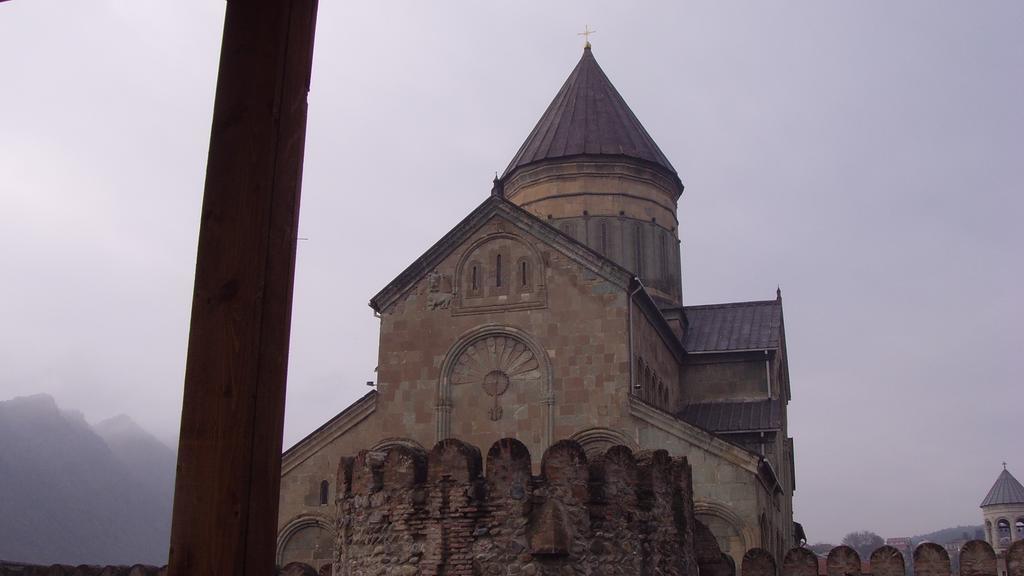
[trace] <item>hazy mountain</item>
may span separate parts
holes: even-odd
[[[930,533],[912,537],[913,543],[926,542],[933,542],[939,544],[947,544],[963,540],[980,539],[984,539],[983,532],[983,525],[968,525],[952,527],[939,530]]]
[[[60,410],[51,396],[37,395],[0,402],[0,559],[33,563],[162,564],[167,561],[174,466],[174,453],[123,415],[92,428],[78,412]]]
[[[128,470],[130,474],[145,485],[155,489],[158,494],[171,495],[173,490],[176,461],[175,452],[142,428],[128,416],[121,415],[101,422],[93,426],[94,431],[104,440],[114,455]],[[167,498],[168,514],[170,513],[170,498]]]

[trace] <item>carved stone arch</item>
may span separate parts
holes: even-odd
[[[461,335],[447,353],[442,364],[436,399],[436,425],[437,441],[444,440],[452,436],[451,415],[453,406],[452,391],[453,381],[466,375],[457,372],[460,368],[463,355],[477,344],[486,343],[490,340],[520,345],[536,360],[539,384],[542,388],[541,403],[545,412],[543,437],[536,453],[542,453],[552,442],[555,402],[552,366],[545,350],[534,338],[525,332],[513,327],[495,324],[486,324],[470,330]],[[497,389],[487,389],[488,394],[495,398],[502,393],[501,386],[507,387],[515,381],[515,375],[506,375],[504,382],[487,382],[486,378],[491,374],[481,374],[483,387],[497,387]],[[491,419],[495,419],[496,413],[490,412]]]
[[[754,530],[734,512],[731,507],[724,503],[712,500],[694,501],[694,515],[714,532],[716,525],[726,525],[735,536],[736,541],[731,545],[721,541],[722,534],[716,534],[720,548],[726,554],[731,556],[735,564],[740,564],[746,551],[754,547],[755,537]]]
[[[593,427],[575,433],[569,438],[580,444],[589,460],[601,455],[608,449],[616,445],[624,445],[635,452],[641,448],[629,436],[617,430],[604,427]]]
[[[722,552],[715,537],[708,527],[699,520],[694,518],[693,540],[694,554],[700,576],[735,576],[735,563],[729,555]]]
[[[996,519],[995,526],[996,543],[1001,547],[1006,549],[1012,541],[1013,529],[1013,525],[1007,516],[1001,516]]]
[[[429,452],[421,444],[412,439],[401,437],[389,437],[381,440],[369,449],[372,451],[379,451],[384,452],[391,448],[398,446],[420,450],[424,452]]]
[[[286,548],[292,539],[307,529],[320,528],[328,533],[329,553],[333,553],[330,548],[333,544],[335,536],[335,528],[333,522],[326,515],[314,513],[304,513],[295,516],[281,528],[278,534],[275,558],[278,566],[294,561],[294,559],[285,559]]]
[[[464,249],[456,265],[454,276],[455,305],[452,312],[457,315],[483,313],[494,311],[525,310],[547,307],[545,263],[540,251],[523,237],[503,230],[480,237]],[[494,286],[494,263],[486,259],[486,244],[505,242],[508,249],[496,248],[498,254],[505,255],[501,276],[503,280],[502,287]],[[528,291],[518,285],[518,269],[526,260],[531,283]],[[478,266],[478,289],[474,291],[470,289],[468,276],[473,266]]]

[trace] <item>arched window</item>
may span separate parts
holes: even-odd
[[[1015,523],[1015,528],[1018,539],[1024,538],[1024,518],[1018,518]]]
[[[991,522],[986,520],[985,525],[985,530],[986,540],[991,544],[993,543],[992,526]]]
[[[1009,546],[1011,539],[1010,524],[1008,520],[1004,519],[999,519],[997,523],[998,545],[1004,547]]]
[[[329,501],[329,483],[327,480],[323,480],[320,484],[320,495],[319,502],[321,506],[327,505]]]

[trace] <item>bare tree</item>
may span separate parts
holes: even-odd
[[[873,532],[869,531],[860,531],[849,533],[843,538],[842,543],[856,550],[862,560],[868,559],[874,550],[884,545],[884,541],[880,536]]]

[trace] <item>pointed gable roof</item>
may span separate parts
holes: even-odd
[[[619,286],[630,294],[640,309],[652,322],[673,355],[681,362],[685,352],[656,303],[633,273],[615,262],[497,194],[492,194],[444,236],[372,298],[368,304],[377,313],[384,311],[431,271],[449,254],[460,246],[481,226],[494,216],[500,216],[512,225],[544,243],[591,272]]]
[[[503,179],[522,166],[545,160],[582,155],[600,155],[623,156],[651,163],[667,171],[678,180],[676,171],[636,117],[600,67],[589,46],[584,49],[583,56],[505,171]]]
[[[492,194],[476,208],[370,300],[370,306],[378,313],[385,309],[431,270],[451,252],[464,242],[478,228],[493,216],[501,216],[514,225],[561,251],[579,264],[599,275],[625,288],[631,285],[633,273],[499,195]]]
[[[1005,467],[979,507],[984,507],[1003,504],[1024,504],[1024,487]]]

